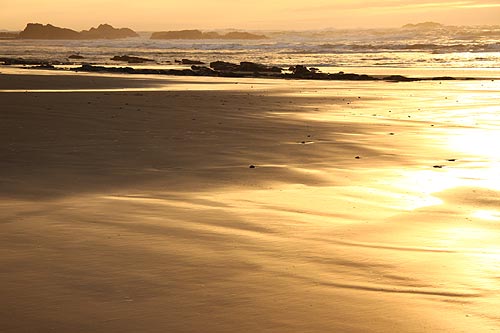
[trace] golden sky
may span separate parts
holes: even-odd
[[[374,27],[397,27],[407,23],[433,21],[453,25],[500,24],[500,0],[416,0],[412,1],[394,0],[214,0],[187,0],[183,1],[165,0],[42,0],[0,0],[0,29],[22,30],[27,22],[50,23],[79,30],[107,22],[118,27],[126,26],[138,30],[164,30],[188,28],[210,29],[218,28],[267,29],[284,29],[291,30],[302,29]]]

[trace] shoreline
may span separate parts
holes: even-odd
[[[60,66],[65,64],[47,60],[26,60],[19,58],[0,58],[3,68],[10,66],[23,66],[27,69],[60,71],[119,74],[142,75],[184,76],[195,77],[215,77],[238,78],[263,78],[297,80],[334,81],[376,81],[399,82],[435,81],[470,80],[495,80],[499,78],[477,77],[455,77],[447,75],[443,75],[428,77],[413,77],[397,74],[384,75],[379,73],[375,75],[339,72],[335,73],[323,72],[317,68],[300,65],[296,65],[286,69],[279,67],[250,62],[243,62],[239,64],[222,61],[213,62],[208,65],[201,62],[185,59],[181,62],[187,64],[194,63],[188,68],[163,69],[143,67],[142,62],[150,59],[122,56],[125,58],[129,58],[133,61],[137,60],[141,66],[136,68],[129,66],[106,66],[91,64],[83,64],[77,67],[64,68]]]

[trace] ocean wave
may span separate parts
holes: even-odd
[[[393,66],[416,67],[438,66],[472,68],[491,68],[500,67],[500,43],[496,37],[500,35],[500,27],[466,28],[457,27],[452,29],[444,29],[437,31],[409,31],[398,29],[360,30],[342,30],[307,32],[268,32],[268,40],[199,40],[149,40],[147,33],[138,38],[119,40],[64,41],[52,40],[0,40],[0,56],[7,57],[66,60],[69,55],[78,53],[86,58],[81,61],[97,64],[111,64],[110,58],[117,55],[131,55],[154,59],[157,64],[167,64],[183,58],[198,59],[207,62],[218,60],[237,62],[242,61],[262,62],[282,66],[301,64],[318,67],[320,63],[326,66]]]

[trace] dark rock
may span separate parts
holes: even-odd
[[[265,72],[280,73],[282,72],[282,68],[274,66],[268,66],[261,64],[250,62],[241,62],[237,70],[239,71],[246,72]]]
[[[393,75],[385,77],[382,79],[386,81],[399,82],[408,82],[419,81],[419,79],[406,77],[401,75]]]
[[[152,62],[155,60],[144,58],[132,56],[124,55],[122,56],[115,56],[109,60],[117,61],[121,61],[131,63],[137,63]]]
[[[136,37],[140,37],[137,33],[132,30],[128,28],[115,28],[108,24],[101,24],[96,28],[92,28],[89,30],[85,30],[80,32],[80,39],[118,39]]]
[[[191,68],[197,75],[202,76],[217,76],[218,74],[218,72],[213,70],[212,69],[205,66],[201,66],[193,65]]]
[[[12,58],[0,58],[0,62],[1,62],[5,65],[44,65],[48,64],[57,65],[68,65],[72,63],[67,62],[63,62],[52,60],[53,61],[48,60],[34,59]]]
[[[151,35],[150,39],[204,39],[203,34],[200,30],[183,30],[179,31],[173,31],[155,32]]]
[[[250,165],[249,168],[252,169],[256,168],[256,166],[254,165]]]
[[[136,69],[129,67],[115,67],[93,66],[89,64],[85,64],[73,70],[78,71],[101,72],[119,73],[140,74],[155,74],[185,76],[205,76],[232,77],[236,78],[265,76],[271,78],[309,79],[312,80],[352,80],[359,81],[366,80],[375,81],[380,79],[371,76],[340,72],[335,74],[321,73],[316,73],[312,72],[304,66],[301,65],[293,66],[294,73],[284,73],[272,72],[262,73],[261,71],[269,70],[273,68],[268,66],[247,62],[239,65],[227,62],[217,61],[210,64],[211,68],[204,66],[193,65],[190,69],[154,69],[140,68]],[[48,64],[54,65],[55,63],[39,62],[28,62],[31,64],[43,65]],[[5,62],[4,58],[0,58],[0,60]],[[10,59],[6,58],[8,64]],[[420,81],[424,79],[416,79]],[[394,136],[394,133],[389,134]]]
[[[23,31],[19,34],[19,38],[24,39],[46,39],[59,40],[98,39],[113,39],[133,37],[138,37],[138,34],[130,29],[126,28],[117,29],[107,24],[102,24],[97,28],[93,28],[79,32],[70,29],[57,27],[50,24],[44,25],[36,23],[29,23]]]
[[[261,64],[250,62],[241,62],[240,65],[232,63],[220,61],[210,63],[210,67],[216,71],[229,72],[233,72],[258,73],[282,73],[282,68],[274,66],[269,66]]]
[[[311,74],[311,71],[306,67],[302,65],[298,65],[290,67],[290,69],[294,75],[302,76]]]
[[[71,55],[67,58],[70,59],[84,59],[84,57],[80,55],[76,54],[72,54],[74,55]]]
[[[374,77],[363,74],[362,75],[351,73],[346,73],[340,72],[336,74],[330,74],[329,77],[330,79],[337,80],[359,81],[366,81],[371,80],[369,81],[378,80]]]
[[[289,70],[293,73],[291,74],[285,74],[284,77],[288,77],[300,79],[325,80],[377,80],[377,78],[370,76],[366,75],[352,74],[341,72],[333,74],[326,73],[322,73],[316,68],[308,68],[302,65],[291,66]]]
[[[452,77],[446,76],[442,76],[444,77],[435,77],[431,78],[431,80],[440,81],[446,81],[455,80],[457,79]]]
[[[182,59],[180,63],[186,65],[204,65],[205,63],[200,61],[187,59]]]
[[[129,67],[112,67],[96,66],[88,64],[83,64],[81,67],[72,69],[72,70],[77,72],[81,71],[88,72],[93,72],[114,73],[125,73],[129,74],[136,73],[136,72],[133,68]]]
[[[297,66],[292,66],[288,69],[293,73],[289,74],[285,74],[285,77],[295,78],[302,79],[308,79],[312,78],[313,74],[313,73],[308,70],[307,67],[300,65],[295,65]]]
[[[220,71],[235,71],[238,69],[239,65],[232,63],[221,61],[210,62],[210,67],[215,70]]]
[[[76,31],[69,29],[56,27],[50,24],[44,25],[36,23],[29,23],[25,28],[19,35],[19,38],[24,39],[80,39],[80,34]]]
[[[241,32],[235,31],[237,32],[230,32],[226,34],[221,36],[223,40],[224,39],[232,39],[251,40],[256,40],[267,39],[267,37],[263,35],[259,35],[246,32]]]

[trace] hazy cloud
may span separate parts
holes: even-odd
[[[435,21],[446,24],[500,24],[500,0],[416,0],[412,1],[394,0],[263,0],[192,0],[183,2],[176,0],[144,0],[140,1],[106,0],[15,0],[2,3],[0,10],[0,28],[22,29],[27,22],[50,23],[75,29],[84,29],[105,22],[118,26],[128,26],[137,30],[151,30],[189,28],[211,29],[229,27],[247,29],[311,29],[327,27],[377,27],[398,26],[410,22]]]

